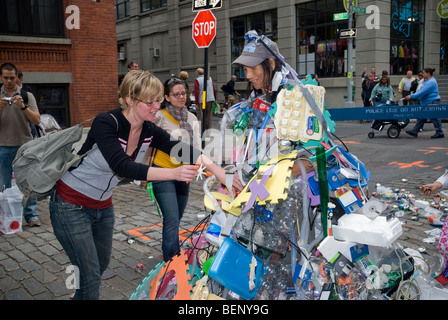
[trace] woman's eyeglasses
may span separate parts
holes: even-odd
[[[186,96],[187,93],[185,92],[180,92],[176,93],[170,94],[177,99],[180,97],[182,97]]]
[[[137,100],[140,102],[144,104],[148,107],[153,107],[157,104],[162,104],[164,100],[164,98],[160,98],[162,99],[151,101],[145,102],[141,100]]]

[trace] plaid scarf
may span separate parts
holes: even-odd
[[[189,135],[189,137],[183,135],[185,131],[183,131],[182,141],[188,144],[187,140],[192,147],[193,145],[193,130],[192,126],[188,123],[188,110],[186,106],[180,109],[175,107],[171,105],[170,105],[166,107],[166,109],[170,115],[174,117],[178,122],[179,120],[179,127],[187,131]]]

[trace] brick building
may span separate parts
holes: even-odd
[[[117,70],[116,35],[114,0],[36,0],[0,1],[0,64],[6,62],[14,63],[24,74],[24,83],[31,87],[36,98],[41,113],[51,113],[63,127],[75,124],[102,112],[117,107],[118,74]]]

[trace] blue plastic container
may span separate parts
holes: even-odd
[[[246,300],[250,300],[254,298],[263,282],[265,271],[263,260],[256,256],[257,265],[255,269],[255,277],[254,281],[255,287],[252,291],[249,287],[250,264],[252,263],[252,254],[249,250],[230,238],[226,238],[221,245],[213,262],[209,270],[209,276],[216,281],[225,287],[234,292]]]

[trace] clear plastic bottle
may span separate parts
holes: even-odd
[[[386,198],[391,198],[395,196],[397,196],[396,195],[391,188],[380,185],[382,184],[377,184],[376,187],[376,191],[378,194],[378,196]]]

